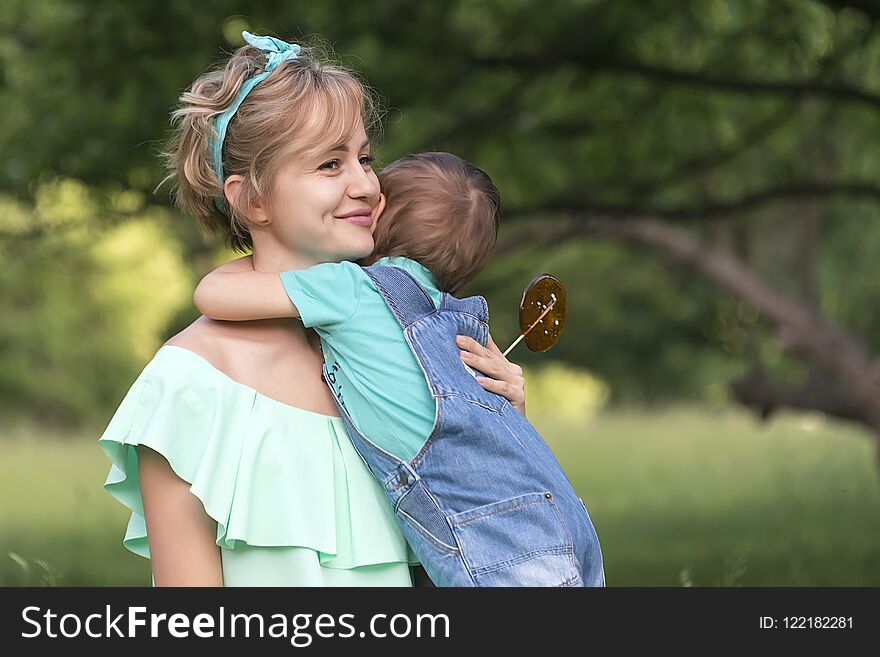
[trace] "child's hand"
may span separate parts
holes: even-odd
[[[484,347],[470,337],[464,336],[456,336],[456,342],[461,350],[460,355],[464,363],[488,376],[482,377],[476,377],[477,382],[485,389],[505,397],[515,409],[525,416],[525,385],[521,367],[507,360],[490,336],[488,343],[488,348]]]

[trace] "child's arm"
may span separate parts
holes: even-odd
[[[194,301],[199,311],[211,319],[239,321],[291,317],[295,318],[301,315],[286,293],[278,273],[270,273],[251,271],[225,271],[221,269],[213,271],[203,278],[194,292]]]
[[[308,317],[302,319],[307,327],[322,325],[329,326],[339,322],[340,316],[350,309],[347,304],[348,300],[344,293],[348,289],[344,284],[351,281],[344,278],[340,281],[331,278],[330,285],[319,276],[313,281],[316,272],[335,274],[339,272],[335,263],[328,263],[312,268],[312,277],[297,278],[296,293],[286,289],[280,276],[301,273],[305,276],[305,269],[301,272],[269,273],[254,271],[252,256],[246,256],[225,264],[205,276],[194,291],[194,302],[199,311],[211,319],[241,321],[276,318],[301,318],[302,314],[293,302],[292,297],[302,292],[301,286],[306,285],[307,289],[317,293],[315,297],[325,309],[319,314],[308,296],[295,298],[303,301]],[[384,209],[386,202],[385,195],[380,193],[372,210],[373,220],[371,234],[375,229],[377,219]],[[333,298],[325,296],[327,290],[333,290]],[[312,279],[313,285],[305,284]]]

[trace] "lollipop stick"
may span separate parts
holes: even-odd
[[[506,357],[509,352],[525,337],[525,334],[521,334],[503,353],[502,356]]]
[[[553,299],[537,319],[529,326],[527,330],[520,335],[503,353],[502,356],[506,357],[509,352],[544,318],[557,301]]]

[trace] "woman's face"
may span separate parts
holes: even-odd
[[[380,195],[378,179],[372,167],[373,159],[370,153],[370,145],[363,127],[359,126],[346,143],[338,144],[317,155],[292,157],[280,167],[274,182],[272,198],[264,209],[268,223],[265,228],[291,253],[312,264],[358,259],[369,255],[373,249],[373,234]]]

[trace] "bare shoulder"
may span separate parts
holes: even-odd
[[[215,321],[203,316],[165,343],[170,346],[175,346],[190,350],[236,381],[257,391],[263,395],[292,406],[328,415],[336,415],[337,411],[331,394],[321,379],[322,357],[317,342],[311,344],[300,323],[295,320],[261,320],[257,322],[237,322]]]
[[[231,348],[231,338],[229,329],[221,323],[202,316],[177,334],[166,341],[165,345],[183,348],[193,352],[213,364],[217,368],[225,371],[229,361],[228,355]]]

